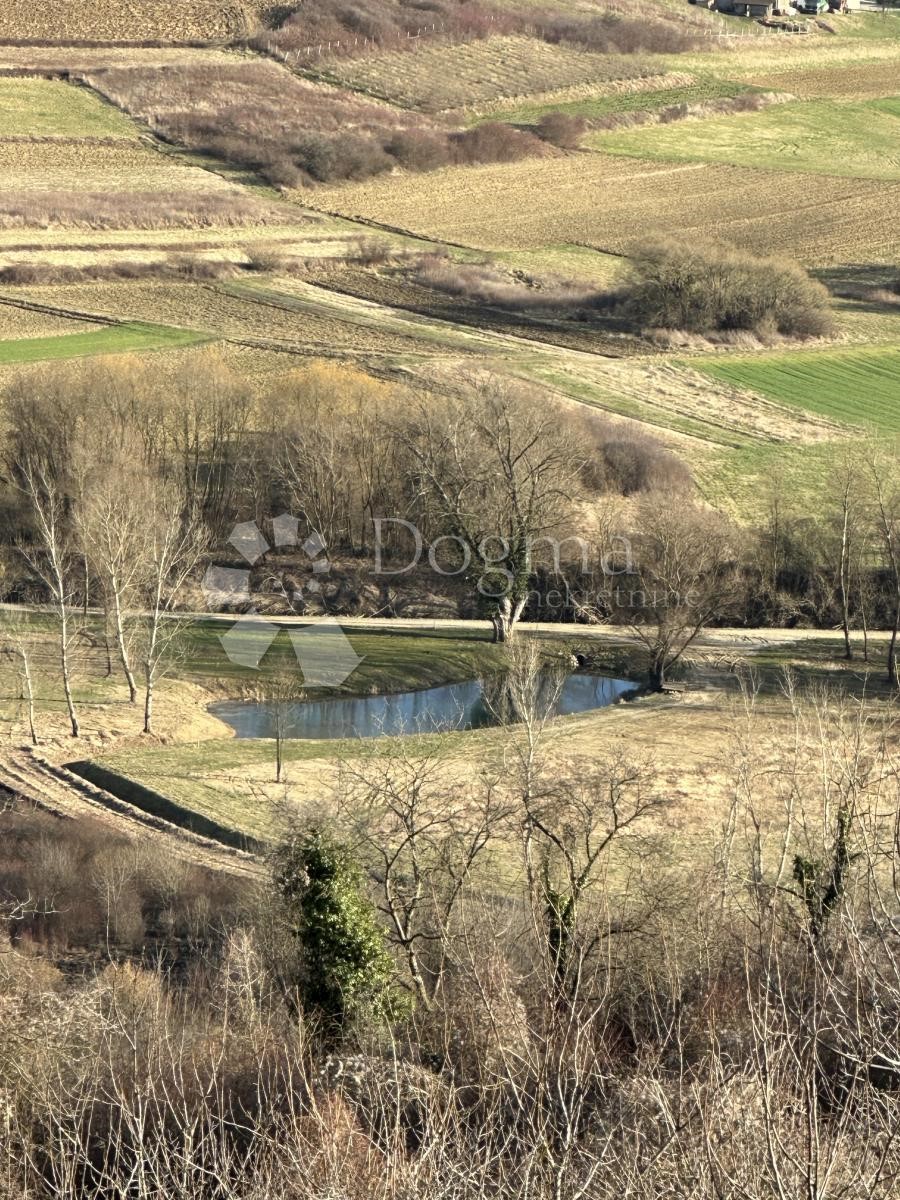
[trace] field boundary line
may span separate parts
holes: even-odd
[[[111,327],[119,327],[135,323],[124,318],[114,318],[104,314],[95,314],[66,309],[33,301],[19,300],[0,293],[0,304],[24,310],[43,314],[56,316],[66,319],[99,324]]]

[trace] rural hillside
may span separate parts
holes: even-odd
[[[611,0],[0,0],[0,1200],[620,1200],[895,1200],[900,1179],[900,7],[871,0]]]

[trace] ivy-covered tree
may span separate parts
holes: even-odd
[[[298,944],[300,965],[296,984],[303,1009],[320,1017],[330,1031],[342,1030],[361,1011],[384,1015],[390,1012],[395,989],[392,984],[393,966],[374,907],[364,894],[362,871],[350,848],[321,829],[313,827],[285,842],[274,855],[274,883],[285,907],[289,927]]]

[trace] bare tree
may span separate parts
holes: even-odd
[[[131,620],[138,603],[142,583],[148,569],[147,486],[140,462],[133,457],[127,462],[101,464],[86,486],[78,507],[78,523],[88,559],[93,562],[95,573],[100,579],[105,611],[118,658],[127,684],[131,703],[137,703],[138,688],[131,659]]]
[[[405,959],[415,993],[423,1006],[430,1007],[440,986],[451,937],[451,921],[477,866],[498,833],[509,808],[495,782],[486,779],[471,785],[455,784],[446,780],[446,764],[440,751],[426,752],[408,748],[403,738],[390,738],[368,752],[348,757],[341,763],[338,791],[342,813],[372,870],[390,937]]]
[[[32,649],[31,642],[24,620],[6,617],[0,627],[0,644],[6,657],[12,661],[20,683],[20,698],[24,702],[30,738],[33,745],[38,745],[35,720],[35,701],[32,662]]]
[[[695,508],[683,502],[673,506],[665,495],[652,495],[638,505],[634,571],[627,586],[620,584],[615,592],[620,618],[628,621],[649,654],[649,685],[656,691],[664,690],[668,673],[707,624],[725,613],[735,590],[731,536],[725,521],[717,514]]]
[[[254,691],[254,696],[268,715],[275,749],[276,771],[276,783],[283,782],[285,744],[290,735],[291,718],[296,705],[304,699],[305,691],[301,674],[295,664],[292,670],[290,663],[282,669],[265,673]]]
[[[455,557],[449,569],[468,579],[491,616],[496,642],[512,637],[526,605],[535,543],[562,528],[579,488],[580,457],[576,445],[561,431],[558,415],[531,395],[489,378],[455,401],[420,402],[413,419],[398,428],[397,435],[410,453],[411,483],[427,521],[454,543]]]
[[[208,536],[202,520],[193,509],[186,508],[184,492],[175,485],[159,481],[148,499],[147,522],[147,566],[144,596],[145,618],[142,631],[141,657],[144,677],[144,734],[152,733],[154,691],[156,684],[169,666],[185,624],[175,613],[175,604],[180,590],[207,548]]]
[[[890,454],[871,458],[869,464],[873,499],[872,504],[875,533],[880,547],[882,564],[888,579],[891,597],[891,617],[890,636],[887,653],[886,681],[896,687],[900,687],[897,659],[897,641],[900,630],[900,487],[897,483],[897,456]]]
[[[45,587],[57,620],[59,659],[64,693],[72,736],[79,737],[79,722],[72,686],[72,648],[78,632],[71,611],[76,594],[73,540],[68,522],[65,498],[45,462],[38,459],[26,461],[20,465],[22,488],[29,501],[35,525],[34,541],[19,544],[22,555]]]

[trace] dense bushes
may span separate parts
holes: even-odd
[[[108,823],[66,821],[24,809],[0,812],[0,912],[6,900],[26,901],[21,915],[9,928],[17,946],[53,946],[59,954],[78,950],[137,951],[150,939],[203,941],[216,935],[244,902],[237,884],[226,875],[214,875],[156,848],[155,842],[141,847],[112,832]],[[0,961],[4,953],[0,925]]]
[[[478,773],[437,748],[391,746],[349,758],[327,815],[333,838],[303,826],[275,857],[274,881],[239,908],[231,881],[209,879],[191,892],[191,867],[73,823],[25,813],[0,816],[0,907],[52,898],[58,917],[77,919],[81,896],[91,894],[95,962],[60,954],[63,942],[15,935],[0,944],[0,1094],[3,1114],[0,1194],[12,1200],[178,1197],[182,1200],[325,1200],[556,1200],[560,1197],[717,1200],[823,1197],[823,1171],[832,1197],[894,1200],[900,1164],[900,1023],[896,811],[890,711],[867,698],[853,705],[792,694],[793,708],[756,710],[752,683],[715,745],[722,750],[711,770],[709,747],[690,748],[691,776],[603,747],[578,760],[532,716],[528,740],[481,750]],[[212,937],[184,940],[176,957],[121,952],[114,924],[147,908],[163,928],[176,909]],[[369,1019],[361,999],[379,995],[387,980],[416,997],[389,1023]],[[517,695],[532,696],[534,658],[511,668]],[[323,1039],[322,1010],[344,1017],[350,1000],[355,1021]],[[837,894],[820,919],[822,889],[835,879]],[[790,886],[791,861],[804,889]]]
[[[258,35],[253,44],[264,50],[272,46],[285,53],[323,44],[331,46],[330,54],[362,54],[373,45],[393,48],[416,45],[407,35],[416,35],[419,31],[440,32],[457,40],[474,40],[491,36],[525,33],[555,44],[564,42],[601,53],[676,53],[695,48],[700,40],[686,22],[658,11],[651,15],[635,4],[633,12],[607,12],[597,16],[585,17],[560,12],[553,8],[513,10],[512,6],[500,8],[477,0],[336,0],[321,0],[299,6],[275,31],[268,30]]]
[[[561,112],[548,112],[541,117],[536,128],[537,135],[543,140],[561,149],[573,149],[578,147],[582,137],[588,126],[586,119]]]
[[[760,258],[722,244],[697,245],[672,239],[661,239],[642,243],[634,251],[627,307],[633,319],[646,328],[676,329],[701,334],[746,330],[764,338],[777,334],[802,338],[828,335],[832,328],[828,291],[795,263],[773,258]]]
[[[415,171],[431,170],[445,165],[508,161],[550,153],[547,145],[534,135],[499,122],[489,122],[471,129],[451,131],[417,114],[380,106],[348,91],[318,86],[296,77],[265,61],[224,69],[193,66],[104,70],[89,78],[90,85],[131,114],[150,123],[162,138],[249,168],[278,188],[294,188],[322,183],[363,180],[399,167]]]
[[[235,273],[235,265],[228,261],[208,259],[188,254],[174,254],[163,260],[140,261],[96,262],[82,266],[71,266],[66,264],[21,262],[0,267],[0,284],[18,286],[47,286],[106,281],[177,278],[198,281],[211,281],[227,278]]]
[[[593,432],[597,448],[582,472],[585,483],[592,491],[617,493],[627,496],[651,492],[670,495],[687,492],[692,484],[692,477],[686,463],[651,435],[639,429],[604,427],[598,423]]]
[[[656,13],[649,15],[645,9],[630,15],[609,12],[583,20],[550,12],[534,16],[544,40],[553,43],[563,42],[580,46],[595,52],[627,54],[642,53],[681,53],[697,48],[701,41],[695,31],[682,21],[664,19]]]
[[[301,50],[311,45],[332,43],[332,53],[362,53],[366,43],[407,45],[407,36],[434,25],[445,33],[456,38],[474,40],[494,34],[515,32],[524,25],[525,19],[507,10],[497,9],[476,0],[393,0],[318,0],[315,4],[301,4],[274,33],[269,30],[257,36],[254,43],[258,48],[265,49],[272,44],[283,52]]]

